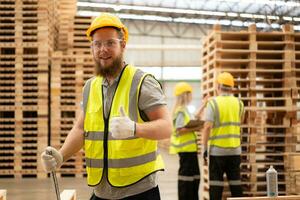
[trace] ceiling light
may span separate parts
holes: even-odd
[[[284,16],[283,19],[289,21],[293,21],[293,18],[291,17]]]
[[[237,17],[239,15],[236,13],[229,12],[228,14],[227,12],[227,16],[232,17]]]

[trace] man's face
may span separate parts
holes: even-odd
[[[93,39],[92,44],[91,46],[93,55],[96,65],[96,74],[105,77],[110,76],[108,77],[113,77],[119,73],[119,72],[122,68],[123,57],[123,53],[125,48],[125,41],[124,41],[118,37],[118,33],[116,29],[108,27],[104,27],[106,28],[101,28],[95,31],[93,35]]]

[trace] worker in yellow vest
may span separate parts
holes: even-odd
[[[206,161],[209,151],[209,192],[211,200],[222,200],[223,184],[224,186],[223,177],[225,172],[229,183],[232,197],[238,197],[242,196],[242,190],[240,177],[241,147],[240,125],[243,120],[244,106],[242,101],[232,95],[232,91],[234,86],[234,78],[230,73],[224,72],[218,75],[217,80],[218,87],[217,90],[217,97],[212,98],[207,105],[205,113],[205,122],[203,132],[203,157]]]
[[[46,148],[52,152],[52,156],[44,152],[41,157],[45,169],[48,173],[58,168],[73,155],[83,147],[85,151],[87,178],[87,184],[93,188],[93,194],[91,200],[111,199],[142,200],[160,200],[160,195],[156,179],[156,175],[158,171],[164,170],[164,164],[161,156],[157,150],[157,140],[169,137],[172,131],[172,121],[167,109],[164,95],[161,86],[153,76],[124,62],[123,56],[128,39],[128,30],[117,16],[107,13],[103,13],[94,19],[87,31],[86,34],[91,43],[91,50],[94,58],[96,75],[87,81],[83,90],[83,96],[82,109],[76,123],[68,135],[62,147],[59,151],[51,147]]]
[[[178,185],[178,200],[198,200],[198,192],[200,180],[200,175],[197,152],[197,139],[195,131],[197,131],[198,127],[185,128],[185,126],[190,120],[192,116],[187,107],[190,103],[192,99],[192,86],[185,82],[179,82],[175,87],[174,93],[176,98],[176,101],[173,110],[173,133],[171,137],[170,148],[170,153],[174,154],[178,153],[179,157]],[[203,110],[204,106],[202,108],[196,115],[200,115]]]

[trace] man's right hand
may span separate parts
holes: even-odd
[[[45,150],[41,155],[41,157],[42,165],[45,171],[48,172],[54,171],[62,165],[63,161],[63,157],[61,153],[54,148],[49,146]]]

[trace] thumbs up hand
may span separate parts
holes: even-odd
[[[135,135],[135,122],[133,121],[127,116],[126,115],[123,107],[121,106],[119,110],[120,115],[121,116],[112,118],[109,123],[109,130],[114,138],[119,139],[123,139],[127,138],[132,137]]]

